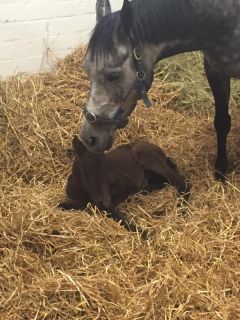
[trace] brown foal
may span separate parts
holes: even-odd
[[[116,209],[117,205],[125,200],[132,194],[145,190],[149,192],[154,190],[163,188],[166,183],[172,185],[177,188],[178,193],[184,196],[185,200],[189,193],[189,187],[187,181],[177,172],[176,167],[158,146],[144,141],[138,141],[120,146],[106,153],[91,153],[79,139],[75,136],[72,143],[74,152],[74,160],[71,174],[68,179],[66,190],[68,199],[60,204],[60,207],[67,210],[72,209],[79,209],[83,210],[89,202],[95,205],[101,210],[106,211],[108,216],[121,223],[125,227],[131,231],[136,231],[138,227],[133,223],[128,221],[120,211]]]

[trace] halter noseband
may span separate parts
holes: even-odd
[[[106,126],[106,125],[110,126],[114,126],[117,128],[123,128],[127,125],[129,120],[128,117],[131,113],[135,107],[129,106],[124,106],[129,98],[135,93],[135,95],[140,96],[144,103],[146,107],[150,107],[152,104],[149,99],[147,94],[148,86],[146,82],[146,74],[144,70],[144,65],[140,50],[137,45],[132,52],[133,56],[133,60],[136,71],[136,79],[135,83],[133,87],[129,92],[122,105],[117,112],[113,118],[108,118],[96,115],[93,113],[88,111],[86,107],[84,108],[83,113],[86,119],[90,123],[95,124],[101,126],[101,125]]]
[[[119,110],[113,118],[107,118],[96,115],[94,113],[90,112],[85,108],[84,107],[83,113],[86,119],[89,123],[95,124],[101,126],[115,126],[120,129],[120,128],[124,128],[128,123],[128,118],[123,118],[122,116],[122,112],[123,114],[121,107]]]

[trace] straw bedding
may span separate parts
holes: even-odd
[[[89,213],[76,211],[63,212],[55,206],[63,199],[66,180],[71,168],[71,136],[79,131],[82,115],[81,111],[88,94],[88,83],[81,66],[84,49],[80,49],[58,64],[53,72],[27,76],[17,76],[0,83],[0,150],[1,174],[0,199],[0,320],[30,319],[137,320],[187,319],[230,320],[240,319],[240,229],[239,224],[240,202],[240,184],[238,172],[240,154],[239,127],[237,120],[240,115],[235,107],[232,113],[235,120],[229,139],[231,164],[236,170],[229,173],[229,180],[225,186],[214,181],[212,171],[215,152],[215,136],[213,126],[213,110],[203,105],[213,106],[210,94],[194,97],[196,91],[185,85],[181,78],[182,87],[169,78],[168,70],[160,69],[150,95],[156,106],[148,110],[139,105],[133,115],[129,126],[116,134],[116,144],[131,141],[140,137],[160,145],[177,163],[180,170],[192,182],[192,195],[188,206],[181,210],[176,208],[177,198],[174,188],[169,187],[146,196],[136,195],[120,206],[128,215],[134,217],[138,224],[151,230],[151,238],[143,243],[138,235],[130,234],[116,223],[100,214],[96,209],[89,207]],[[202,86],[199,91],[206,92]]]

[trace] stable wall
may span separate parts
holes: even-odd
[[[81,44],[86,43],[89,38],[90,33],[95,23],[95,8],[96,0],[0,0],[0,77],[4,77],[21,72],[35,72],[50,66],[55,57],[63,57]],[[112,0],[111,3],[113,11],[121,8],[122,0]]]

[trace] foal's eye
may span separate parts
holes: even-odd
[[[119,80],[121,75],[121,73],[119,72],[113,72],[106,75],[108,81],[112,82],[113,81]]]

